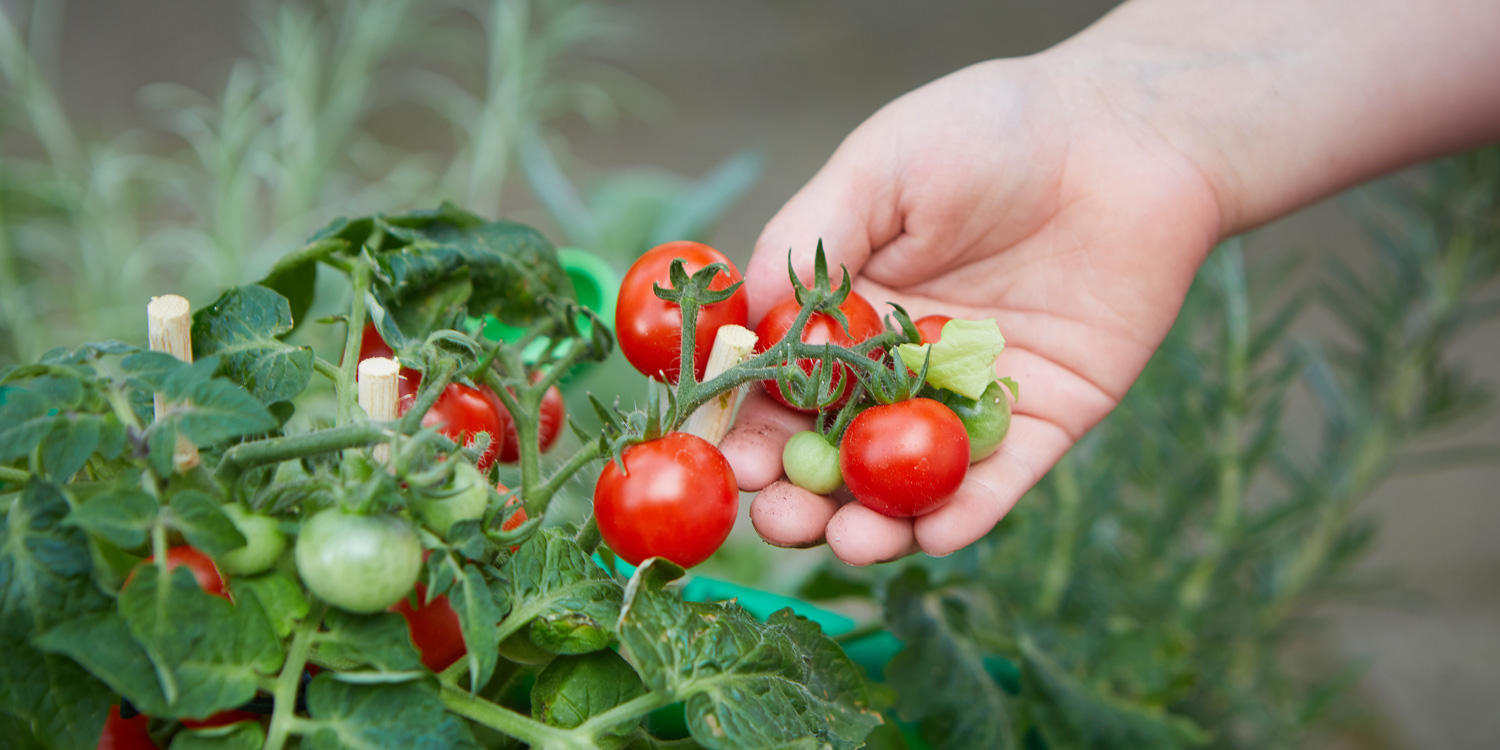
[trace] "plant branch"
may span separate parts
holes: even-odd
[[[284,664],[276,682],[273,713],[263,750],[282,750],[295,718],[296,699],[302,676],[316,633],[322,622],[327,605],[316,603],[309,614],[297,627]]]
[[[455,713],[537,748],[593,748],[594,744],[590,742],[578,742],[574,733],[552,727],[473,695],[448,683],[441,683],[441,698],[446,708]]]

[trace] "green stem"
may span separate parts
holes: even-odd
[[[8,467],[0,466],[0,482],[6,482],[23,484],[29,481],[31,474],[25,470]]]
[[[270,277],[283,273],[293,271],[306,264],[327,260],[331,255],[348,247],[349,243],[343,239],[333,238],[327,238],[307,244],[278,259],[266,276]]]
[[[550,498],[568,481],[579,471],[593,461],[605,454],[600,445],[598,440],[592,440],[582,446],[537,489],[541,497]]]
[[[351,309],[348,321],[348,327],[339,376],[335,383],[337,398],[337,425],[348,425],[357,402],[357,390],[352,387],[356,379],[359,351],[366,319],[366,305],[365,296],[371,284],[372,271],[368,262],[360,258],[354,263],[351,275],[352,291]]]
[[[281,750],[294,723],[297,692],[301,682],[301,678],[312,645],[327,606],[318,602],[304,620],[298,625],[281,672],[277,679],[274,694],[274,706],[271,720],[263,750]]]
[[[215,472],[216,478],[228,485],[232,485],[246,471],[257,466],[374,444],[388,439],[392,431],[405,425],[398,422],[361,422],[297,435],[259,440],[238,444],[225,452]]]
[[[573,731],[592,742],[596,737],[611,728],[638,718],[675,702],[675,698],[663,692],[648,692],[604,712],[592,716]]]
[[[595,516],[592,513],[575,537],[575,541],[586,554],[592,555],[602,541],[601,533]]]
[[[335,394],[339,393],[339,389],[342,384],[343,370],[338,366],[320,357],[315,356],[313,364],[315,371],[327,377],[333,383],[335,390]]]
[[[455,713],[519,740],[535,748],[593,748],[592,743],[578,743],[573,733],[552,727],[507,709],[448,684],[441,684],[441,698],[446,708]],[[278,750],[267,745],[265,750]]]

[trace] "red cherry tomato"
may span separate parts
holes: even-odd
[[[111,706],[97,746],[97,750],[158,750],[148,733],[149,718],[140,713],[129,719],[121,718],[119,705]]]
[[[969,464],[969,441],[964,425],[957,415],[936,400],[917,398],[889,405],[878,405],[863,412],[852,421],[843,436],[840,448],[840,464],[845,483],[856,499],[876,512],[893,517],[917,516],[940,507],[956,491],[966,475]]]
[[[929,315],[916,320],[914,324],[921,336],[921,344],[933,344],[941,340],[943,326],[953,318],[943,315]]]
[[[504,519],[501,526],[503,532],[513,531],[530,519],[519,496],[506,500],[503,510],[513,508],[514,512]],[[504,485],[497,482],[497,490],[503,494],[510,490]],[[518,551],[521,545],[514,545],[509,548],[513,552]]]
[[[459,618],[452,608],[446,595],[440,595],[427,602],[425,584],[418,582],[415,586],[415,598],[418,604],[413,608],[409,597],[405,597],[390,607],[389,611],[400,613],[407,622],[412,640],[420,653],[422,662],[427,668],[435,672],[440,672],[464,656],[466,651]]]
[[[503,451],[508,434],[513,431],[509,413],[502,408],[497,410],[498,398],[486,387],[475,388],[450,382],[421,421],[424,427],[438,426],[441,433],[463,445],[480,432],[490,433],[490,443],[475,465],[482,471],[487,470]],[[415,400],[415,392],[420,384],[420,373],[413,373],[413,392],[401,395],[399,410],[403,415]]]
[[[633,565],[653,556],[660,556],[686,568],[699,564],[717,550],[732,529],[738,510],[738,488],[732,468],[716,447],[701,438],[677,431],[657,439],[631,446],[622,453],[627,475],[612,461],[606,465],[597,482],[594,497],[595,516],[603,539],[615,553]]]
[[[235,709],[217,713],[204,720],[196,720],[184,718],[180,720],[184,727],[191,729],[211,728],[225,726],[243,721],[258,721],[262,719],[263,715]]]
[[[561,392],[556,386],[552,386],[545,393],[540,405],[538,428],[538,440],[540,452],[546,452],[554,444],[559,436],[565,420],[565,405]],[[507,421],[509,430],[505,442],[498,459],[503,463],[514,463],[519,460],[519,438],[513,418]],[[497,396],[494,401],[495,408],[509,417],[509,413]]]
[[[221,574],[211,559],[205,554],[190,546],[183,545],[169,548],[167,552],[167,567],[169,572],[180,566],[187,566],[201,588],[206,592],[229,600]],[[154,563],[154,555],[148,557],[133,570],[123,586],[128,587],[133,580],[137,571],[143,566]]]
[[[615,333],[621,352],[638,371],[650,377],[665,378],[667,382],[676,383],[680,377],[681,335],[681,312],[679,307],[655,296],[653,284],[671,288],[669,271],[673,259],[681,258],[689,275],[713,263],[723,263],[728,269],[716,275],[710,290],[722,290],[743,279],[740,272],[724,255],[713,248],[697,242],[680,241],[663,244],[648,251],[635,261],[621,282],[615,321]],[[727,300],[700,308],[693,345],[695,377],[701,381],[718,329],[725,325],[746,325],[748,317],[748,294],[742,286]]]
[[[844,315],[849,325],[847,333],[833,317],[820,313],[812,316],[803,329],[802,342],[814,344],[830,343],[840,346],[850,346],[884,332],[884,325],[874,307],[856,292],[851,292],[839,309]],[[801,310],[794,295],[790,295],[777,303],[762,320],[757,329],[757,353],[766,350],[783,339]],[[765,380],[763,385],[770,396],[787,407],[810,413],[814,410],[795,407],[785,399],[776,380]],[[835,363],[832,382],[835,390],[849,374],[845,365]],[[811,360],[799,360],[799,364],[805,372],[811,373],[815,363]],[[830,408],[837,408],[843,404],[842,399]]]

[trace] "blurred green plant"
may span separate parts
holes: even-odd
[[[1292,747],[1305,745],[1358,714],[1344,696],[1360,672],[1329,657],[1291,666],[1283,656],[1309,624],[1312,607],[1350,590],[1376,525],[1356,513],[1361,499],[1400,466],[1494,455],[1493,445],[1455,446],[1419,451],[1422,440],[1480,410],[1490,394],[1453,355],[1459,335],[1500,313],[1500,149],[1490,148],[1438,163],[1412,179],[1389,182],[1357,194],[1356,207],[1371,229],[1371,256],[1331,260],[1319,283],[1287,291],[1299,263],[1247,263],[1237,240],[1218,249],[1203,269],[1172,334],[1120,408],[1076,447],[986,540],[954,556],[857,573],[831,565],[809,579],[801,593],[810,598],[882,596],[888,628],[908,645],[884,670],[894,714],[911,723],[907,739],[881,735],[894,748],[920,736],[932,748]],[[1326,341],[1289,338],[1289,326],[1313,304],[1331,312],[1342,329]]]
[[[333,217],[425,206],[447,199],[496,216],[522,144],[543,142],[559,118],[577,115],[592,123],[607,123],[625,107],[651,101],[650,90],[598,58],[628,31],[619,12],[593,0],[324,0],[311,3],[249,4],[252,32],[244,55],[233,61],[221,90],[210,95],[176,83],[149,84],[139,96],[155,122],[117,135],[84,136],[64,109],[48,69],[57,52],[62,3],[38,2],[0,9],[0,363],[33,360],[51,341],[138,337],[142,299],[170,291],[205,301],[216,289],[262,276],[274,258]],[[593,225],[627,222],[639,206],[660,200],[665,186],[687,194],[675,176],[641,182],[633,171],[613,183],[620,210]],[[699,207],[683,230],[702,233],[755,176],[753,167],[712,206]],[[609,232],[564,232],[572,244],[593,250],[618,247]],[[550,180],[568,182],[555,165]]]

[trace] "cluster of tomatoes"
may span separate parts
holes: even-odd
[[[993,453],[1009,425],[1009,405],[997,382],[977,400],[930,388],[932,397],[868,406],[847,425],[837,446],[821,433],[795,435],[784,455],[789,480],[824,495],[846,485],[855,498],[875,511],[892,516],[916,516],[939,507],[958,489],[971,462]],[[600,476],[594,496],[595,513],[603,538],[618,555],[632,563],[657,555],[688,567],[702,562],[724,542],[737,515],[738,488],[730,465],[713,445],[692,435],[676,432],[628,447],[623,453],[624,471],[612,461]],[[743,280],[739,272],[723,254],[698,242],[673,242],[652,249],[637,260],[622,281],[615,323],[619,349],[640,373],[674,385],[679,381],[682,340],[680,306],[656,296],[653,286],[670,287],[669,268],[680,258],[688,275],[716,263],[724,265],[708,288],[720,292]],[[826,313],[814,313],[802,328],[801,341],[849,348],[885,332],[883,318],[865,298],[851,290],[839,307],[845,323]],[[701,382],[717,332],[725,325],[747,325],[748,301],[743,284],[727,299],[700,308],[693,341],[695,377]],[[758,354],[785,339],[803,308],[794,294],[775,304],[756,328]],[[830,392],[844,394],[825,409],[838,410],[854,389],[844,382],[854,377],[845,363],[832,362],[830,366]],[[930,316],[915,322],[925,344],[940,341],[946,316]],[[792,410],[815,412],[788,399],[775,379],[761,382],[770,397]],[[796,363],[808,374],[815,368],[811,359]]]

